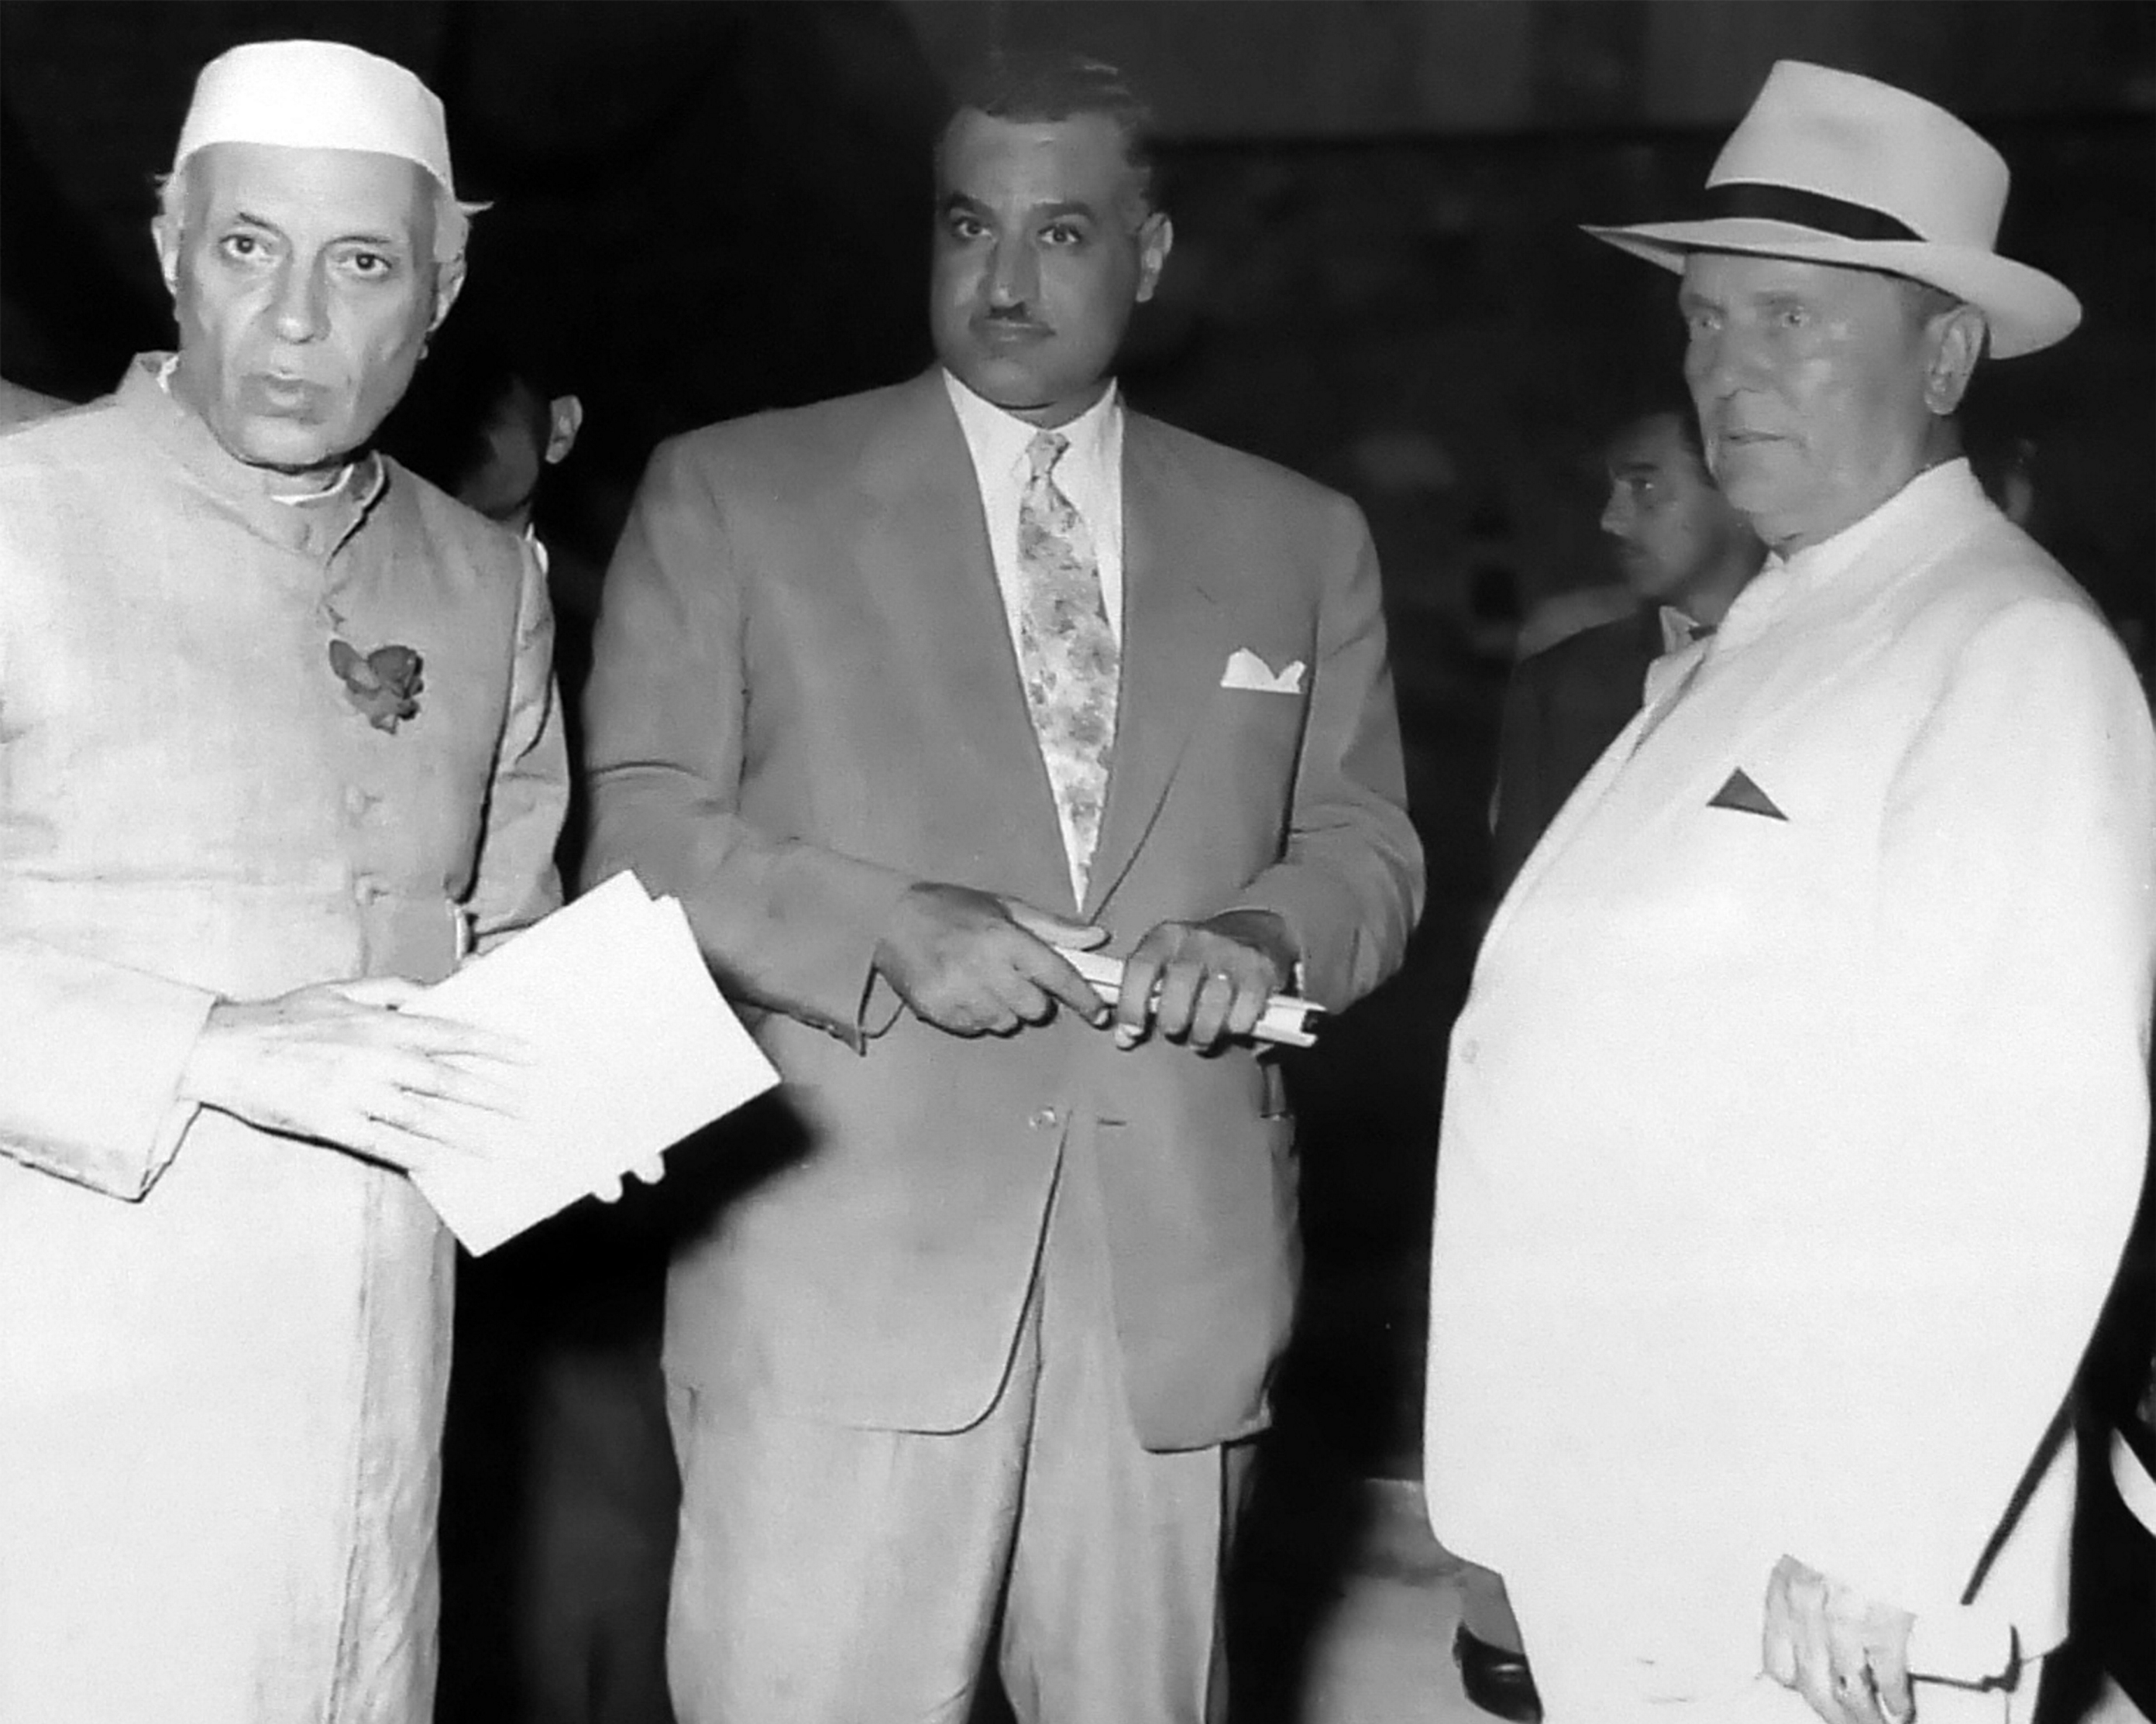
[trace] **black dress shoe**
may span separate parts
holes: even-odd
[[[1517,1724],[1539,1724],[1543,1713],[1525,1654],[1500,1647],[1476,1636],[1462,1625],[1456,1631],[1452,1650],[1466,1697],[1478,1708]]]

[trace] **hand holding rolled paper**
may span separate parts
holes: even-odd
[[[1314,1046],[1315,1038],[1310,1021],[1324,1010],[1320,1005],[1290,994],[1273,994],[1249,1034],[1251,1039],[1274,1044],[1302,1047]],[[1124,961],[1101,953],[1059,948],[1075,969],[1108,1002],[1119,999],[1124,984]]]

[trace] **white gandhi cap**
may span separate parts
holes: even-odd
[[[454,196],[443,105],[414,74],[397,63],[346,44],[310,40],[289,40],[238,46],[213,60],[201,71],[174,155],[174,172],[194,152],[212,143],[231,142],[371,151],[411,160],[429,172],[448,195]]]

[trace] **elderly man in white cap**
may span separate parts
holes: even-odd
[[[440,105],[408,70],[348,47],[292,41],[235,49],[203,72],[153,232],[180,330],[177,354],[139,359],[111,398],[0,441],[0,1718],[30,1724],[258,1724],[426,1719],[434,1673],[434,1536],[452,1264],[445,1234],[405,1173],[482,1147],[516,1046],[406,1006],[466,952],[547,910],[566,780],[543,583],[516,538],[366,449],[461,283],[465,213],[454,197]]]
[[[2072,1477],[2061,1409],[2118,1259],[2143,1167],[2148,1009],[2156,953],[2156,737],[2126,657],[2081,589],[1995,509],[1940,434],[1981,355],[2026,354],[2066,336],[2079,317],[2070,292],[1993,249],[2009,177],[1999,156],[1948,113],[1870,79],[1791,62],[1778,66],[1713,169],[1707,220],[1593,232],[1681,274],[1690,380],[1715,479],[1772,550],[1767,566],[1558,813],[1494,918],[1451,1046],[1437,1196],[1426,1456],[1432,1521],[1447,1544],[1507,1575],[1551,1723],[2026,1719],[2044,1655],[2062,1638]]]

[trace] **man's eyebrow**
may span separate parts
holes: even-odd
[[[983,213],[987,207],[964,192],[954,190],[945,193],[938,202],[937,208],[941,213]]]
[[[1052,220],[1078,215],[1091,219],[1098,219],[1098,210],[1091,203],[1084,200],[1064,200],[1035,206],[1030,213],[1040,218]]]
[[[358,229],[336,235],[330,243],[339,244],[356,244],[372,246],[385,250],[398,250],[410,244],[407,237],[387,230]],[[274,220],[244,208],[234,210],[227,219],[228,224],[245,226],[282,237],[285,232]]]

